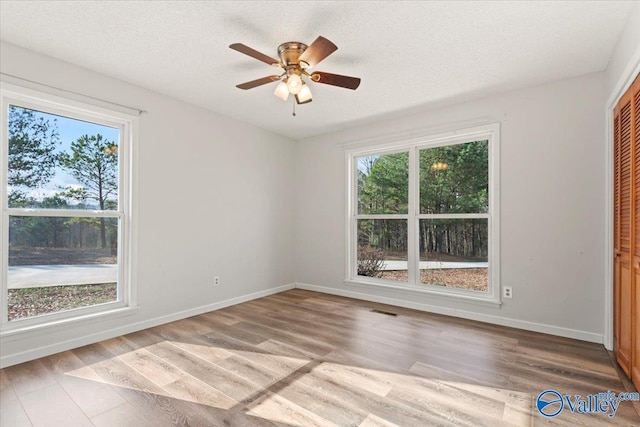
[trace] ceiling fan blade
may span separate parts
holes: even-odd
[[[280,79],[280,75],[272,75],[258,79],[240,84],[236,85],[237,88],[245,90],[251,89],[256,87],[276,81]]]
[[[252,57],[266,63],[270,65],[274,65],[275,64],[279,65],[280,63],[278,60],[271,57],[255,50],[255,49],[249,47],[241,43],[235,43],[228,46],[232,49]]]
[[[360,78],[353,77],[329,73],[317,71],[312,73],[310,77],[312,81],[319,83],[342,87],[354,90],[357,89],[360,84],[361,80]]]
[[[320,36],[299,56],[299,61],[307,63],[310,67],[315,66],[339,48],[336,45],[327,39],[321,36]]]
[[[300,105],[303,104],[309,103],[312,102],[312,98],[310,98],[307,100],[303,102],[300,102],[298,95],[295,95],[296,103]]]

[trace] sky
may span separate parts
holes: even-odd
[[[42,112],[36,112],[36,117],[41,117],[52,123],[56,120],[59,137],[61,143],[55,152],[59,153],[66,152],[71,154],[71,143],[80,137],[85,134],[90,136],[100,134],[108,140],[117,144],[119,140],[119,129],[97,124]],[[39,200],[45,197],[51,196],[60,191],[60,187],[75,186],[80,186],[80,183],[62,168],[58,166],[52,179],[40,188],[31,191],[26,194]]]

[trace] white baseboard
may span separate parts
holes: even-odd
[[[352,298],[418,310],[433,313],[446,315],[504,326],[525,330],[544,333],[548,334],[602,344],[603,342],[603,335],[585,331],[561,327],[545,324],[521,320],[451,308],[373,295],[346,290],[301,283],[295,283],[296,288]]]
[[[13,354],[0,356],[0,368],[6,367],[76,348],[156,326],[224,308],[263,297],[289,290],[294,288],[296,284],[288,284],[218,302],[138,322],[124,326],[64,341],[50,345],[40,347]]]

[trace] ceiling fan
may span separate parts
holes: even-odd
[[[294,95],[297,104],[304,104],[312,101],[312,95],[308,85],[303,79],[303,76],[314,82],[356,90],[361,82],[360,78],[341,75],[318,71],[309,71],[315,66],[338,49],[336,45],[320,35],[310,46],[300,42],[285,42],[278,47],[278,60],[255,50],[241,43],[235,43],[228,46],[232,49],[252,57],[268,64],[282,69],[282,73],[278,75],[273,75],[236,85],[239,89],[248,90],[269,83],[280,81],[273,94],[285,101],[288,99],[289,94]],[[295,103],[293,116],[295,116]]]

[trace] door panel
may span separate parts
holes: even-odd
[[[631,294],[631,270],[629,264],[629,258],[624,256],[620,256],[618,264],[620,281],[619,280],[620,297],[618,306],[619,310],[618,314],[620,321],[620,326],[618,339],[617,358],[618,362],[627,375],[630,375],[631,347],[632,342],[631,317],[631,309],[632,305]]]
[[[634,331],[632,327],[632,285],[633,275],[631,269],[631,254],[632,246],[636,239],[631,239],[634,226],[633,217],[635,213],[633,193],[634,185],[634,175],[631,126],[631,115],[632,105],[628,96],[624,96],[618,106],[614,123],[616,148],[614,152],[616,163],[614,167],[614,178],[616,182],[615,194],[616,204],[616,232],[617,236],[615,240],[616,250],[615,266],[616,270],[614,286],[616,290],[616,326],[617,330],[616,355],[618,362],[627,375],[631,374],[632,347],[632,335]]]
[[[615,255],[614,261],[614,348],[617,360],[623,370],[640,389],[640,136],[640,73],[629,89],[620,99],[614,111],[613,125],[614,161],[613,170],[614,232],[613,239]]]
[[[633,225],[633,230],[635,243],[634,248],[634,275],[632,285],[631,299],[632,303],[631,312],[631,328],[632,340],[631,344],[632,348],[630,362],[631,378],[637,389],[640,389],[640,76],[639,74],[631,88],[631,95],[630,99],[631,103],[631,138],[634,155],[633,181],[634,187],[633,191],[635,223]]]

